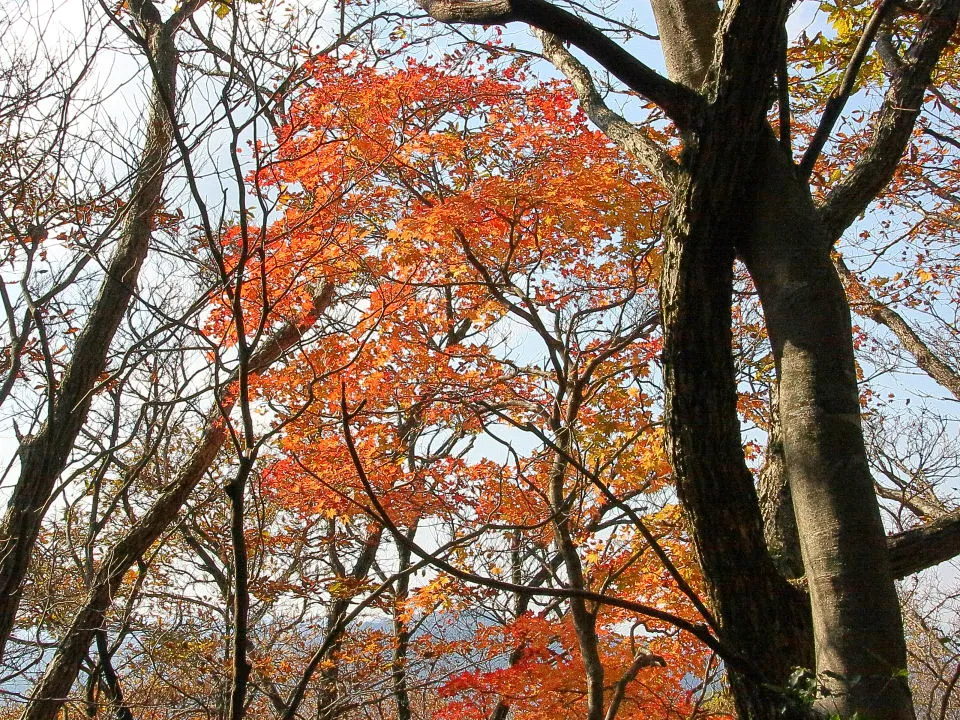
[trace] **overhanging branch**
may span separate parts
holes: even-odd
[[[663,147],[651,139],[645,131],[629,122],[608,107],[598,92],[588,69],[573,56],[555,35],[538,29],[535,33],[542,43],[544,55],[568,78],[577,93],[581,107],[589,119],[607,136],[627,152],[639,160],[657,180],[668,187],[672,185],[679,170],[678,164]]]
[[[557,36],[560,40],[574,44],[594,59],[629,88],[661,107],[669,118],[682,130],[695,130],[706,101],[693,90],[668,79],[640,61],[594,26],[573,14],[543,0],[420,0],[421,6],[436,20],[446,23],[461,23],[487,25],[500,25],[512,22],[523,22]]]
[[[894,576],[899,579],[944,562],[960,555],[960,510],[956,510],[924,526],[888,537],[888,542],[890,562]]]

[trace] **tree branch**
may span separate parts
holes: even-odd
[[[828,100],[818,128],[800,163],[801,176],[805,178],[809,177],[818,158],[844,108],[846,103],[853,91],[859,71],[879,30],[886,18],[889,10],[893,5],[892,0],[882,0],[871,17],[850,60],[839,85],[833,92]]]
[[[924,526],[897,534],[888,538],[889,557],[894,576],[899,579],[931,567],[960,555],[960,510],[956,510]]]
[[[178,514],[191,493],[204,476],[228,438],[227,429],[222,417],[228,416],[238,396],[234,388],[239,374],[235,371],[220,390],[217,401],[209,412],[200,439],[174,479],[138,521],[107,549],[91,583],[87,597],[73,618],[44,674],[34,689],[29,703],[22,716],[22,720],[54,720],[63,705],[96,629],[101,627],[128,570],[177,518]],[[333,290],[326,283],[317,290],[312,310],[299,322],[287,322],[251,356],[248,368],[251,374],[260,373],[282,357],[319,318],[333,300]]]
[[[557,36],[560,40],[574,44],[598,62],[628,87],[661,107],[669,118],[682,130],[694,130],[706,103],[698,93],[668,79],[640,61],[588,22],[544,0],[420,0],[421,7],[439,22],[498,25],[514,22],[523,22]]]
[[[695,637],[712,650],[731,667],[755,677],[761,677],[761,673],[749,660],[724,645],[721,640],[711,633],[708,626],[693,622],[669,612],[636,601],[573,587],[533,587],[482,576],[463,570],[421,547],[407,538],[400,528],[395,524],[380,501],[376,492],[368,477],[353,440],[350,422],[362,408],[363,404],[351,411],[347,407],[345,394],[341,391],[341,418],[343,434],[352,463],[372,507],[364,507],[365,512],[382,524],[391,533],[398,544],[408,548],[412,553],[431,565],[464,582],[520,594],[562,598],[580,598],[604,605],[620,608],[673,625]]]
[[[932,73],[956,27],[960,6],[960,0],[932,0],[929,4],[929,11],[902,63],[893,74],[884,102],[878,115],[872,141],[850,173],[832,189],[821,206],[820,213],[831,241],[835,241],[890,181],[908,143],[921,110],[924,94],[931,81]]]
[[[661,46],[668,75],[672,80],[694,89],[701,89],[714,59],[716,47],[716,35],[721,17],[720,9],[716,0],[651,0],[650,4],[658,29],[661,41]]]
[[[872,297],[869,292],[849,269],[841,258],[836,257],[834,264],[847,289],[852,309],[859,314],[887,327],[898,339],[902,345],[913,357],[919,367],[960,401],[960,374],[933,352],[914,330],[895,310]]]
[[[677,162],[657,143],[650,138],[644,131],[625,120],[621,115],[610,110],[599,94],[588,69],[565,48],[557,36],[543,30],[535,29],[534,33],[542,43],[544,56],[568,78],[577,93],[581,107],[589,119],[608,137],[628,153],[638,159],[657,180],[668,187],[674,182],[679,168]]]

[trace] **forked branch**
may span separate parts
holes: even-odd
[[[831,241],[835,241],[843,232],[868,206],[891,180],[910,139],[921,110],[924,94],[931,81],[932,74],[956,28],[960,9],[960,0],[932,0],[928,5],[927,14],[902,62],[892,76],[884,101],[875,123],[872,141],[848,175],[832,188],[821,207],[821,215]]]

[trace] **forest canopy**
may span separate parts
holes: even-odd
[[[133,0],[69,5],[3,3],[0,66],[0,301],[4,311],[0,343],[0,718],[419,720],[960,718],[960,646],[955,557],[960,553],[958,264],[955,235],[960,227],[960,0],[841,2],[662,0],[629,4],[496,0],[311,3],[240,0]]]

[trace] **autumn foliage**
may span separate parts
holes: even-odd
[[[333,526],[360,529],[384,520],[425,546],[444,545],[440,556],[477,580],[476,584],[428,574],[403,597],[381,605],[409,627],[438,623],[454,636],[441,640],[440,629],[414,633],[407,659],[413,678],[430,658],[444,666],[435,717],[483,718],[503,702],[519,717],[578,717],[583,713],[584,671],[575,631],[562,601],[521,599],[483,587],[484,578],[556,587],[558,567],[550,558],[556,531],[551,483],[558,483],[586,589],[644,602],[698,623],[698,616],[632,524],[607,497],[646,498],[645,524],[687,579],[697,579],[680,521],[665,492],[669,478],[657,416],[656,233],[664,200],[662,191],[601,134],[588,129],[564,83],[529,84],[522,61],[488,73],[475,56],[455,54],[437,65],[409,61],[399,70],[375,69],[356,56],[312,59],[310,84],[294,103],[274,142],[256,148],[267,159],[249,181],[279,199],[278,219],[257,235],[262,247],[250,264],[247,303],[285,318],[304,312],[319,284],[335,287],[337,324],[307,349],[302,360],[266,374],[256,392],[277,411],[283,437],[264,475],[264,488],[272,502],[304,518],[323,517]],[[621,717],[684,717],[716,692],[716,660],[698,641],[665,623],[613,608],[598,608],[595,632],[610,690],[625,677]],[[373,581],[354,577],[351,588],[334,579],[326,590],[356,595]],[[352,458],[344,433],[344,411],[358,463]],[[649,661],[628,670],[638,653]]]
[[[36,499],[46,515],[16,609],[15,636],[0,659],[0,718],[14,718],[50,699],[36,692],[79,630],[89,635],[48,715],[154,720],[272,718],[439,720],[729,720],[734,711],[727,669],[756,670],[732,651],[694,550],[696,527],[682,509],[668,453],[661,290],[670,188],[663,166],[683,170],[682,138],[663,109],[633,93],[600,95],[661,152],[662,169],[650,169],[588,121],[582,86],[543,77],[541,61],[507,46],[500,32],[477,31],[487,44],[416,39],[420,19],[369,16],[366,3],[341,3],[371,40],[289,45],[286,66],[214,53],[196,23],[177,26],[182,96],[215,86],[208,115],[170,97],[169,174],[149,226],[150,255],[104,368],[81,395],[92,409],[52,497]],[[960,463],[951,414],[912,385],[920,369],[958,399],[957,344],[960,95],[955,46],[948,46],[898,171],[831,253],[855,318],[856,369],[870,460],[890,531],[904,531],[956,512],[951,485]],[[0,190],[4,272],[24,274],[2,286],[8,315],[24,323],[0,349],[1,403],[32,408],[30,426],[10,425],[28,449],[63,383],[104,267],[93,268],[122,235],[133,182],[93,183],[71,195],[51,152],[24,179],[15,174],[30,150],[13,130],[4,130]],[[803,31],[795,23],[811,7],[798,3],[783,66],[765,107],[769,128],[798,164],[844,79],[847,62],[878,7],[894,8],[851,87],[842,119],[807,170],[813,200],[823,204],[871,144],[887,80],[922,19],[911,3],[823,2]],[[776,362],[750,273],[735,265],[732,346],[741,447],[758,489],[777,471]],[[904,591],[914,684],[947,716],[959,654],[944,630],[955,620],[924,616],[925,587],[919,580]],[[232,43],[279,12],[275,3],[127,3],[111,11],[122,35],[186,6]],[[784,707],[814,696],[764,681],[759,687]],[[194,132],[181,114],[210,122]]]

